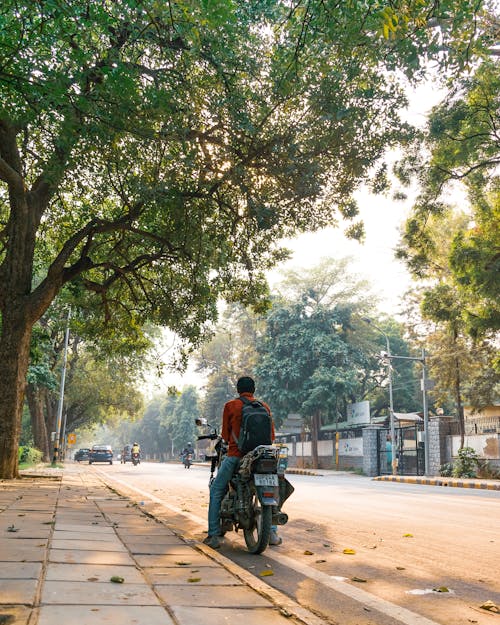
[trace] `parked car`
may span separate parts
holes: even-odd
[[[80,462],[86,460],[90,459],[89,458],[90,449],[88,448],[82,448],[75,452],[74,459],[75,461]]]
[[[97,462],[103,462],[113,464],[113,453],[112,449],[110,445],[95,445],[91,448],[88,459],[90,465]]]

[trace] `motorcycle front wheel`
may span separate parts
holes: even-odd
[[[272,519],[272,506],[262,506],[254,487],[252,487],[251,502],[251,508],[253,508],[253,513],[254,523],[252,528],[243,530],[245,540],[248,551],[253,554],[259,554],[263,552],[268,545],[271,531]]]

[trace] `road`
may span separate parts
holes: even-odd
[[[288,475],[296,490],[284,507],[291,520],[280,531],[284,543],[278,547],[270,547],[260,557],[246,553],[242,535],[230,533],[221,551],[224,555],[328,622],[343,625],[470,625],[500,625],[500,616],[479,607],[489,600],[500,606],[500,492],[372,481],[368,478],[346,473],[325,472],[320,476]],[[205,536],[208,499],[209,468],[205,465],[194,465],[188,471],[180,464],[141,463],[141,465],[83,466],[84,471],[96,471],[118,489],[134,495],[139,504],[153,502],[169,511],[169,520],[183,535],[201,540]],[[355,553],[343,553],[346,548]]]

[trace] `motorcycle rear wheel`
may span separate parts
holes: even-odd
[[[257,495],[256,491],[252,488],[252,500],[253,514],[255,521],[253,528],[243,530],[245,540],[248,551],[253,554],[260,554],[265,550],[268,545],[271,531],[272,519],[272,506],[262,506]]]

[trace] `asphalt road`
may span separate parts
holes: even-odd
[[[330,472],[321,476],[288,475],[296,491],[283,507],[291,521],[279,531],[284,540],[280,547],[270,547],[260,557],[246,553],[242,535],[229,534],[220,552],[270,585],[291,597],[327,622],[343,625],[470,625],[500,625],[500,614],[491,613],[479,607],[489,600],[500,607],[500,492],[382,482],[351,474]],[[169,509],[173,523],[181,533],[201,539],[205,536],[208,499],[209,468],[205,465],[194,465],[188,471],[180,464],[142,463],[138,466],[116,464],[112,466],[94,465],[84,468],[108,477],[116,488],[132,488],[138,502],[151,500]]]

